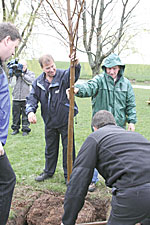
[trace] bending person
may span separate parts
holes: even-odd
[[[139,133],[127,131],[124,129],[116,125],[114,117],[109,111],[101,110],[95,114],[92,121],[92,125],[95,131],[89,135],[83,144],[75,161],[70,180],[68,184],[64,202],[64,214],[62,218],[63,225],[74,225],[79,212],[83,206],[88,187],[92,179],[94,169],[95,167],[105,180],[106,185],[112,189],[112,203],[111,201],[112,208],[107,225],[132,225],[143,221],[142,225],[150,224],[150,157],[150,142]]]

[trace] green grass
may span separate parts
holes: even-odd
[[[11,133],[12,131],[9,127],[8,139],[5,148],[9,159],[14,170],[16,174],[17,180],[17,185],[23,185],[32,186],[33,188],[42,190],[46,189],[60,192],[65,193],[66,187],[64,181],[63,171],[62,166],[62,148],[60,143],[60,150],[57,168],[55,174],[53,178],[44,182],[40,183],[34,181],[35,176],[36,176],[43,171],[45,160],[44,154],[45,150],[44,129],[44,125],[40,113],[40,106],[36,114],[37,116],[37,124],[30,126],[32,131],[28,136],[23,137],[21,131],[18,135],[12,136]],[[86,138],[91,132],[91,103],[90,98],[75,98],[79,109],[79,113],[76,118],[77,124],[75,124],[75,134],[76,148],[76,152],[78,152],[82,144]],[[150,140],[149,118],[150,112],[150,108],[145,101],[149,99],[150,95],[150,90],[134,89],[136,98],[137,109],[137,113],[138,121],[136,127],[136,131],[144,135],[146,138]],[[100,180],[102,181],[98,184],[103,186],[104,180]],[[10,127],[12,122],[12,115],[10,121]]]
[[[91,79],[92,77],[92,72],[90,67],[88,63],[86,62],[81,62],[82,69],[81,72],[81,78],[84,79]],[[34,71],[34,72],[36,76],[36,77],[42,73],[42,71],[38,62],[39,61],[35,59],[33,60],[29,60],[28,63],[28,68],[33,71]],[[58,68],[65,69],[69,68],[69,62],[56,61],[55,64],[56,62],[56,67]]]
[[[32,124],[30,125],[32,132],[27,136],[22,136],[22,132],[16,135],[15,136],[11,135],[12,113],[10,119],[10,125],[7,142],[5,148],[6,151],[12,166],[16,174],[17,180],[17,184],[24,185],[30,185],[38,189],[47,189],[55,191],[63,192],[66,190],[66,186],[64,182],[64,179],[62,165],[62,148],[60,142],[60,150],[58,163],[57,168],[55,174],[53,178],[44,182],[40,183],[35,182],[34,179],[37,175],[43,171],[45,160],[45,156],[44,154],[45,150],[44,127],[43,121],[40,114],[40,107],[39,107],[36,114],[37,116],[37,124]],[[81,145],[88,135],[90,134],[91,130],[90,126],[91,120],[91,114],[90,99],[77,99],[82,108],[79,107],[80,114],[77,117],[75,121],[75,131],[76,145],[76,149],[79,149]]]
[[[132,80],[136,80],[138,82],[150,81],[150,65],[134,64],[127,64],[125,70],[125,75],[128,79]]]
[[[150,119],[149,115],[150,111],[150,107],[146,102],[150,97],[150,90],[138,89],[134,89],[135,94],[136,98],[136,104],[137,118],[138,120],[136,126],[136,131],[140,133],[145,136],[149,141],[150,139],[150,131],[149,127]]]
[[[125,70],[125,77],[126,77],[130,80],[134,80],[137,82],[143,82],[147,81],[150,82],[150,65],[134,64],[127,64]],[[81,62],[81,73],[80,78],[83,79],[91,79],[92,77],[92,72],[88,62]],[[37,77],[42,71],[39,65],[38,60],[29,60],[28,63],[29,69],[33,70],[35,73]],[[69,62],[66,62],[56,61],[56,64],[57,68],[67,69],[69,66]]]
[[[16,186],[16,190],[21,190],[25,188],[25,186],[29,187],[30,192],[36,190],[49,190],[58,192],[65,193],[66,187],[64,180],[62,165],[62,148],[60,143],[60,148],[58,162],[57,166],[56,171],[53,178],[45,181],[41,183],[35,182],[35,177],[43,171],[45,162],[45,147],[44,130],[44,126],[43,121],[40,114],[40,104],[36,114],[37,116],[37,124],[33,125],[31,123],[31,133],[27,136],[23,137],[21,131],[18,135],[14,136],[11,135],[12,113],[10,119],[10,124],[7,142],[5,148],[7,154],[13,168],[16,174],[17,182]],[[75,120],[75,133],[76,155],[84,141],[91,132],[91,102],[90,98],[75,98],[79,109],[79,113]],[[135,94],[136,98],[136,105],[137,115],[138,121],[136,125],[136,131],[140,133],[150,140],[149,118],[150,112],[150,106],[146,102],[150,97],[150,90],[140,89],[134,89]],[[150,65],[126,65],[125,76],[129,79],[138,82],[150,81],[149,70],[150,72]],[[99,192],[89,194],[91,198],[99,197],[104,199],[108,194],[110,197],[110,191],[105,185],[104,179],[101,178],[97,185]],[[91,70],[88,63],[81,63],[82,68],[81,71],[81,79],[91,79],[92,75]],[[42,71],[37,60],[28,61],[29,69],[35,72],[36,78]],[[56,62],[57,68],[68,68],[70,62]],[[10,218],[15,216],[12,209],[10,213]],[[10,87],[10,96],[12,90]],[[18,198],[21,198],[20,194]]]

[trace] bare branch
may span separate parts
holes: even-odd
[[[79,26],[79,22],[81,14],[83,10],[84,0],[83,0],[81,4],[80,10],[78,14],[76,25],[73,33],[74,33],[74,35],[73,39],[74,39],[77,32]]]
[[[38,11],[41,5],[44,0],[40,0],[40,1],[36,9],[35,10],[34,12],[34,8],[32,5],[32,10],[29,18],[27,23],[22,32],[23,41],[21,47],[18,49],[17,54],[18,55],[20,54],[25,47],[30,36],[33,29],[33,27],[36,17]],[[26,37],[25,34],[26,30],[27,32]]]
[[[115,50],[118,45],[125,34],[127,26],[129,23],[129,17],[130,19],[133,11],[136,7],[140,0],[136,0],[138,1],[131,7],[130,7],[127,12],[127,7],[129,4],[129,0],[122,0],[122,2],[114,0],[105,1],[103,0],[99,1],[99,0],[96,1],[92,0],[91,3],[91,11],[89,12],[86,7],[86,2],[85,0],[83,15],[83,41],[84,47],[87,53],[89,61],[89,63],[93,72],[93,75],[99,73],[100,67],[102,60]],[[121,14],[120,19],[116,22],[115,21],[113,25],[113,14],[115,9],[115,15],[116,17],[116,12],[115,7],[119,4],[117,3],[121,4],[122,3],[122,9],[119,8],[119,15],[121,11]],[[87,30],[87,27],[89,23],[89,19],[90,17],[91,25],[89,30]],[[91,16],[89,17],[88,18],[88,23],[87,20],[87,15],[86,17],[87,12]],[[98,19],[98,20],[96,25],[96,19]],[[118,22],[120,20],[119,24]],[[98,8],[99,5],[99,10]]]
[[[2,0],[2,4],[3,16],[3,21],[6,21],[6,9],[5,0]]]
[[[75,5],[74,10],[72,15],[71,20],[73,20],[73,18],[76,12],[77,6],[77,0],[75,0]]]
[[[64,23],[58,15],[52,5],[48,0],[45,1],[49,4],[49,5],[56,16],[59,20],[66,30],[69,36],[69,31],[65,24]]]

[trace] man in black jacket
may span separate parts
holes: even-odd
[[[120,127],[116,126],[114,117],[110,112],[103,110],[97,112],[93,118],[92,123],[95,132],[89,135],[83,144],[75,161],[73,169],[66,193],[64,204],[64,214],[62,220],[62,224],[67,225],[74,225],[79,212],[83,206],[85,197],[87,193],[89,185],[91,181],[94,169],[95,167],[103,177],[108,187],[112,188],[112,210],[107,225],[134,225],[139,222],[143,221],[143,225],[150,224],[150,150],[150,142],[141,135],[135,132],[127,131]]]
[[[34,81],[32,85],[32,89],[28,98],[27,99],[26,111],[28,115],[28,119],[30,123],[36,123],[36,116],[35,114],[38,107],[38,103],[41,102],[41,114],[44,121],[45,127],[45,139],[46,143],[45,154],[45,167],[44,171],[34,179],[39,182],[52,177],[54,175],[57,163],[59,148],[59,139],[61,134],[61,138],[63,147],[63,161],[64,177],[67,184],[67,154],[68,132],[68,125],[69,105],[69,101],[66,94],[66,90],[70,85],[70,68],[66,70],[57,69],[53,58],[51,55],[43,55],[39,60],[42,70],[43,68],[43,73]],[[72,55],[70,60],[75,60],[75,81],[77,81],[79,77],[81,67],[77,59],[74,59],[74,55]],[[73,163],[75,159],[75,152],[74,139],[73,142]],[[75,115],[79,112],[75,103],[74,113]]]

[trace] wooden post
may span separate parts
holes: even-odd
[[[75,73],[75,69],[74,64],[73,66],[71,62],[70,73],[70,106],[69,111],[68,128],[68,138],[67,155],[67,174],[68,174],[67,178],[68,182],[70,180],[70,176],[72,171],[72,163],[73,159],[72,161],[73,149],[73,138],[74,122],[74,87]]]
[[[73,142],[74,118],[74,91],[75,73],[75,66],[74,61],[71,60],[70,63],[70,100],[69,114],[68,123],[68,138],[67,155],[67,178],[68,182],[70,180],[70,176],[72,171],[72,160],[73,146]],[[74,40],[72,28],[71,12],[70,7],[70,0],[67,0],[67,8],[68,18],[69,34],[69,38],[70,52],[70,56],[72,55],[73,51],[74,44]]]

